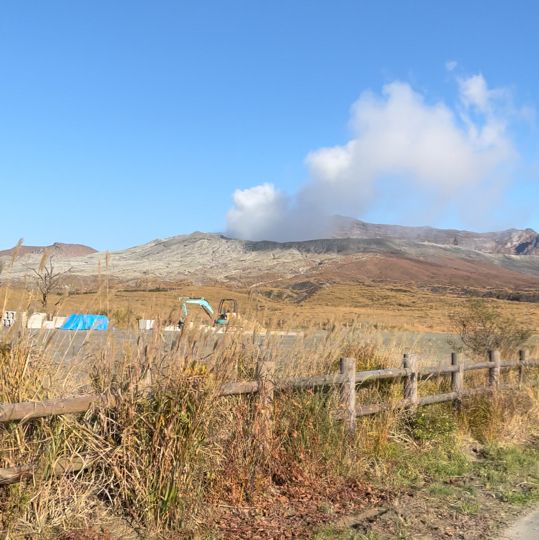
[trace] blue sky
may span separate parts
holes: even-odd
[[[467,218],[455,198],[444,207],[439,190],[433,200],[426,185],[409,180],[395,188],[400,172],[377,180],[371,187],[377,194],[350,208],[356,217],[377,221],[485,228],[539,226],[535,203],[538,193],[539,160],[534,110],[539,104],[538,73],[533,62],[539,43],[537,28],[539,9],[534,2],[446,1],[216,1],[35,1],[3,0],[0,11],[0,247],[9,247],[22,236],[27,244],[46,244],[56,241],[85,243],[100,249],[118,249],[162,237],[199,230],[226,231],[226,214],[233,205],[233,192],[270,182],[286,199],[292,213],[316,170],[306,164],[306,157],[317,150],[342,145],[351,139],[351,106],[369,89],[381,100],[384,86],[400,80],[420,96],[426,106],[442,103],[453,112],[460,129],[465,129],[459,116],[459,82],[480,73],[492,89],[504,89],[514,112],[505,116],[504,142],[510,142],[514,156],[487,173],[498,178],[491,202],[478,201],[477,220]],[[482,199],[480,185],[464,197]]]

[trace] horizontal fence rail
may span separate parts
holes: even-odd
[[[522,384],[526,367],[539,367],[539,360],[529,360],[527,351],[519,351],[519,361],[501,361],[499,351],[491,351],[487,362],[465,364],[460,362],[460,354],[451,353],[451,364],[446,366],[418,367],[415,356],[405,354],[400,368],[389,368],[356,372],[356,360],[351,358],[341,358],[339,372],[327,375],[301,377],[279,380],[275,378],[275,365],[273,361],[259,361],[257,365],[257,380],[231,382],[223,384],[218,392],[218,396],[236,396],[256,394],[265,409],[264,417],[267,424],[273,423],[272,407],[275,393],[310,388],[337,387],[339,391],[340,406],[336,414],[352,433],[355,429],[358,417],[373,415],[391,410],[410,408],[447,402],[458,402],[465,398],[504,390],[515,387],[500,385],[501,370],[518,369],[518,385]],[[93,407],[113,408],[117,398],[111,395],[85,394],[37,402],[5,403],[0,405],[0,423],[19,421],[25,422],[34,419],[59,415],[85,413]],[[399,379],[403,381],[403,400],[389,403],[357,404],[357,388],[375,381]],[[451,392],[418,397],[418,381],[447,375],[451,376]],[[0,469],[0,485],[15,482],[32,471],[32,466],[24,466]],[[486,386],[464,389],[464,372],[487,370],[488,377]],[[68,466],[59,466],[59,472],[71,470]],[[79,470],[86,467],[77,463],[72,469]],[[267,425],[266,432],[272,432],[272,425]]]
[[[115,400],[110,396],[91,394],[83,394],[75,396],[54,399],[37,402],[28,402],[0,404],[0,423],[15,421],[24,421],[37,418],[67,414],[85,413],[93,406],[113,406]],[[404,378],[408,378],[415,373],[419,378],[423,378],[463,372],[485,369],[496,369],[497,365],[500,369],[521,369],[527,367],[539,367],[539,360],[528,360],[524,362],[485,362],[473,364],[453,365],[442,367],[423,367],[415,369],[407,368],[393,368],[356,372],[354,384],[364,384],[372,381]],[[349,381],[350,375],[338,373],[329,375],[293,378],[274,382],[274,391],[342,385]],[[259,381],[240,381],[222,384],[219,396],[228,396],[250,394],[256,394],[259,390]],[[461,387],[455,392],[464,397],[468,395]],[[441,396],[453,396],[454,392]],[[483,391],[487,391],[491,388],[487,387]],[[428,400],[423,404],[429,404]]]

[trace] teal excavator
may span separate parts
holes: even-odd
[[[218,310],[219,315],[214,320],[215,311],[209,302],[204,297],[181,297],[179,299],[181,303],[181,318],[179,324],[182,328],[188,318],[188,305],[197,305],[201,307],[204,312],[212,322],[212,326],[226,326],[229,322],[230,319],[237,316],[237,301],[229,298],[221,299],[219,303]]]

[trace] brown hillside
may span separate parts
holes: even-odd
[[[372,255],[364,257],[348,257],[344,260],[334,261],[328,264],[319,272],[318,277],[332,281],[377,281],[414,284],[418,286],[438,286],[508,288],[514,289],[523,288],[539,288],[539,277],[511,270],[490,263],[447,257],[439,257],[434,260],[425,260],[393,255]]]
[[[18,247],[0,251],[0,257],[7,256],[12,256],[17,251],[18,256],[21,256],[35,254],[41,254],[47,251],[56,257],[75,257],[87,255],[98,252],[95,249],[85,245],[79,244],[73,244],[56,242],[48,246],[27,246],[23,245]]]

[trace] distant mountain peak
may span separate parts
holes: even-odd
[[[87,255],[98,252],[94,248],[80,244],[74,244],[58,242],[55,242],[48,246],[28,246],[24,245],[0,251],[0,257],[11,256],[17,251],[19,256],[32,255],[41,255],[46,251],[51,255],[57,257],[74,257]]]

